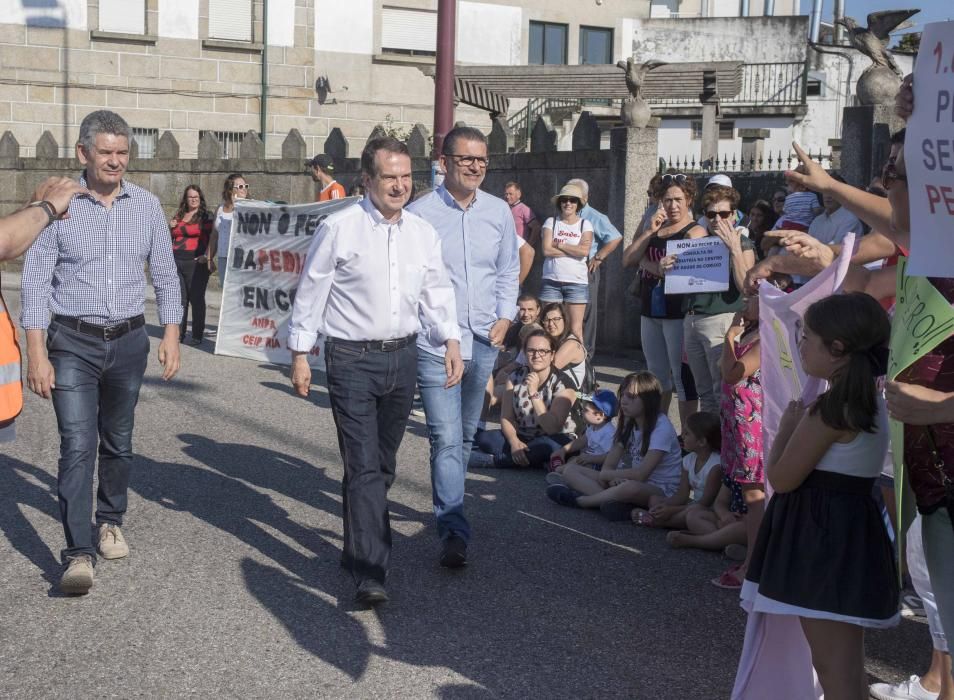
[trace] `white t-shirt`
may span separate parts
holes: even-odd
[[[698,502],[703,496],[707,479],[712,469],[720,466],[721,462],[720,454],[714,451],[696,474],[695,470],[696,460],[696,455],[691,452],[683,458],[683,468],[687,473],[691,491],[691,497],[694,502]]]
[[[569,257],[546,257],[543,264],[542,277],[556,282],[588,284],[588,270],[586,260]],[[554,245],[558,241],[571,245],[580,245],[584,233],[593,231],[592,224],[584,219],[580,219],[573,225],[567,224],[560,220],[550,217],[545,221],[544,228],[552,230]]]
[[[585,433],[587,441],[586,448],[583,450],[584,454],[595,455],[599,455],[608,453],[612,447],[615,433],[615,427],[611,419],[599,426],[588,425]]]
[[[678,489],[681,480],[682,466],[682,455],[676,431],[667,416],[660,414],[655,427],[650,437],[649,450],[657,450],[666,452],[660,462],[646,480],[646,483],[653,485],[662,490],[666,497],[672,496]],[[642,445],[642,437],[641,432],[638,428],[633,431],[629,441],[628,448],[629,459],[631,468],[638,468],[644,458],[640,453]]]
[[[225,213],[220,205],[216,212],[215,222],[215,226],[218,236],[217,249],[216,253],[217,257],[227,257],[229,252],[230,235],[234,211],[229,213]]]

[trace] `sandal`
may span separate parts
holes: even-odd
[[[728,569],[719,576],[710,580],[711,584],[722,589],[737,590],[743,586],[744,575],[741,570],[743,564],[738,564]]]

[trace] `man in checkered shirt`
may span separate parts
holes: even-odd
[[[82,122],[75,154],[86,169],[78,182],[89,191],[74,198],[67,219],[51,220],[26,255],[22,279],[22,325],[27,332],[28,387],[43,398],[52,398],[59,429],[58,497],[67,546],[61,554],[66,566],[59,588],[66,593],[83,594],[93,585],[96,552],[108,560],[127,556],[129,550],[120,529],[127,505],[127,490],[131,468],[134,413],[151,345],[145,327],[145,264],[148,260],[156,296],[159,319],[165,330],[158,352],[164,379],[171,379],[179,369],[179,323],[183,314],[167,219],[156,196],[123,179],[129,160],[129,126],[118,114],[103,110],[90,113]],[[95,548],[90,523],[93,516],[92,484],[98,446],[99,453]]]

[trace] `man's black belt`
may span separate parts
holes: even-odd
[[[92,324],[73,317],[54,315],[52,321],[78,332],[107,341],[118,339],[127,333],[145,325],[145,316],[141,314],[107,326]]]
[[[405,337],[386,340],[360,341],[355,341],[329,337],[326,342],[345,347],[362,350],[388,352],[394,352],[416,342],[417,333]]]

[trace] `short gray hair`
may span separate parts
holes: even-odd
[[[575,178],[567,181],[566,185],[575,185],[582,189],[584,196],[584,198],[588,199],[589,193],[589,188],[588,183],[584,180],[579,178]]]
[[[89,150],[95,146],[96,136],[100,134],[108,134],[130,138],[130,129],[128,123],[117,113],[107,110],[97,110],[87,115],[81,123],[78,140],[78,144]]]

